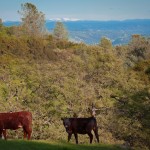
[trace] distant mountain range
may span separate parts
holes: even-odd
[[[61,19],[57,18],[59,19],[55,19],[47,20],[46,22],[46,26],[49,31],[52,32],[55,25],[56,21],[62,21],[66,27],[69,32],[69,34],[70,40],[71,40],[75,42],[84,42],[88,44],[95,44],[99,43],[99,42],[102,37],[106,37],[110,39],[112,41],[113,45],[127,44],[130,40],[131,39],[131,35],[135,34],[139,34],[143,36],[150,37],[150,19],[140,19],[134,20],[114,21],[90,21],[92,20],[87,21],[83,20],[71,19],[65,18]],[[6,21],[3,23],[5,26],[9,26],[18,25],[21,23],[18,21]]]

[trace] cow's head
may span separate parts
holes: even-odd
[[[72,133],[71,122],[69,118],[61,118],[61,119],[63,122],[63,124],[65,128],[67,133]]]

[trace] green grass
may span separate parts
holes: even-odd
[[[70,143],[62,142],[58,142],[42,141],[31,141],[15,140],[10,140],[4,141],[6,140],[0,140],[0,149],[5,150],[120,150],[122,149],[117,146],[113,145],[96,144],[80,144],[78,145]]]

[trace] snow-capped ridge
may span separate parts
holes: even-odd
[[[73,18],[50,18],[52,19],[48,19],[48,21],[59,21],[63,22],[68,21],[79,21],[81,19]]]

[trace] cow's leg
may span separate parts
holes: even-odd
[[[5,128],[2,132],[5,140],[7,140],[6,131],[6,130]]]
[[[72,134],[73,133],[68,133],[68,143],[70,141]]]
[[[28,138],[27,136],[28,140],[30,140],[32,131],[32,128],[28,127],[23,127],[23,128],[25,139],[27,134]],[[26,134],[26,135],[25,136],[25,134]]]
[[[4,131],[0,130],[0,139],[2,139],[2,136],[3,132]]]
[[[32,139],[31,138],[32,128],[30,127],[27,128],[28,140]]]
[[[98,128],[95,128],[94,131],[94,133],[96,137],[98,144],[99,142],[99,137],[98,132]]]
[[[93,135],[90,131],[88,134],[90,138],[90,143],[92,143],[93,137]]]
[[[32,139],[31,138],[31,135],[32,131],[29,131],[28,134],[28,140]]]
[[[26,139],[27,135],[26,131],[24,130],[23,129],[24,135],[24,139]]]
[[[78,143],[78,137],[77,133],[74,133],[75,138],[76,142],[77,145]]]
[[[27,137],[29,141],[31,137],[32,130],[28,128],[25,127],[23,128],[23,132],[24,132],[24,139]],[[28,137],[27,136],[28,136]]]

